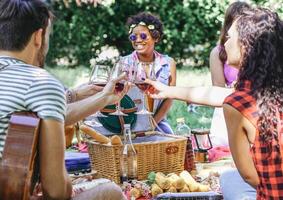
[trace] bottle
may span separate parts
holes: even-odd
[[[175,121],[177,121],[177,125],[175,133],[177,135],[179,135],[187,138],[187,143],[185,156],[184,169],[188,171],[193,171],[191,170],[195,169],[194,156],[193,146],[192,145],[191,130],[189,126],[185,124],[185,119],[183,118],[179,118]]]
[[[136,152],[132,143],[131,136],[131,131],[130,124],[124,124],[124,139],[121,157],[120,161],[121,167],[121,183],[129,181],[135,179],[137,179],[137,156]]]
[[[185,119],[183,118],[177,118],[177,125],[175,133],[177,135],[188,137],[191,137],[191,130],[189,126],[185,124]]]

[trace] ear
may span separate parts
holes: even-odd
[[[35,32],[34,33],[34,44],[37,49],[40,49],[42,45],[43,33],[43,29],[41,29],[43,28],[39,29]]]

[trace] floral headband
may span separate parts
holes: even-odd
[[[129,29],[129,33],[131,33],[134,28],[139,25],[145,26],[150,30],[154,30],[155,28],[156,27],[152,24],[147,25],[145,22],[142,21],[137,24],[131,24]]]

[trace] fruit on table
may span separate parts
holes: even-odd
[[[142,196],[142,194],[140,190],[136,188],[132,188],[130,191],[130,197],[134,197],[136,199]]]

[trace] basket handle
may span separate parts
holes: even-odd
[[[136,112],[137,111],[137,107],[132,107],[134,108],[121,109],[122,112],[127,114],[128,113]],[[115,112],[116,108],[114,109],[104,108],[100,111],[106,113],[110,113]]]

